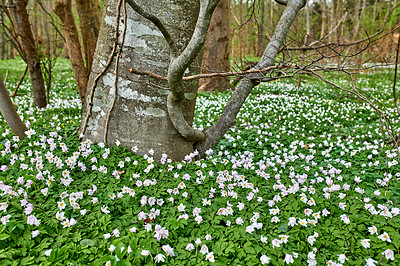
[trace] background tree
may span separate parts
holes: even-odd
[[[213,14],[208,31],[206,41],[204,47],[204,52],[202,62],[202,69],[201,73],[224,72],[228,72],[230,67],[229,56],[229,0],[221,0],[217,6]],[[230,86],[229,77],[215,77],[217,78],[205,79],[201,79],[199,82],[199,90],[204,91],[227,90]]]
[[[65,38],[68,49],[69,57],[70,58],[75,79],[78,87],[78,91],[80,98],[83,104],[85,96],[88,83],[88,72],[85,66],[80,43],[79,38],[78,32],[72,12],[71,0],[56,0],[55,3],[54,11],[61,20]]]
[[[26,7],[26,0],[14,0],[15,8],[15,14],[14,12],[16,29],[21,41],[23,52],[27,63],[31,78],[33,91],[34,103],[36,107],[42,108],[47,105],[45,85],[40,64],[40,60],[38,51],[37,46],[35,40],[33,36],[28,14]],[[12,0],[10,4],[13,4]]]
[[[97,40],[101,23],[101,10],[100,5],[98,0],[76,0],[76,5],[79,17],[79,23],[81,31],[84,50],[83,49],[84,56],[86,63],[87,73],[90,73],[93,62],[94,53],[96,48]]]

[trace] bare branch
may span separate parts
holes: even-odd
[[[347,11],[339,21],[337,25],[336,25],[334,29],[333,29],[327,34],[322,38],[313,42],[308,45],[311,46],[312,46],[319,42],[320,42],[328,37],[333,34],[346,19],[348,15],[348,13]]]
[[[263,75],[256,73],[252,74],[248,74],[235,91],[217,122],[210,128],[205,131],[206,137],[205,141],[196,143],[195,146],[201,157],[207,149],[215,146],[234,122],[237,115],[242,105],[252,90],[258,83],[254,78],[263,79]],[[288,32],[294,20],[300,9],[304,7],[306,3],[306,0],[290,0],[281,17],[271,40],[268,44],[264,52],[262,57],[254,69],[261,69],[275,65],[275,59],[282,46]]]
[[[145,10],[133,0],[126,0],[126,4],[127,2],[131,8],[139,14],[152,22],[160,31],[164,37],[167,42],[170,49],[171,54],[175,57],[177,56],[178,52],[177,46],[176,45],[174,41],[166,27],[163,24],[159,18],[153,14]]]
[[[397,72],[398,70],[399,59],[400,41],[400,34],[399,34],[397,46],[396,57],[395,65],[395,69],[393,85],[393,93],[394,101],[399,117],[400,115],[400,109],[397,102],[396,91]]]
[[[187,140],[193,142],[201,141],[205,139],[205,135],[202,131],[193,129],[186,121],[183,115],[182,110],[181,103],[184,98],[185,90],[182,78],[186,69],[190,66],[199,53],[205,41],[212,14],[219,0],[200,0],[200,9],[196,26],[191,39],[182,53],[175,59],[171,63],[168,70],[168,84],[171,91],[167,99],[167,104],[168,112],[171,122],[181,135]]]
[[[292,47],[288,47],[285,49],[290,50],[294,50],[305,51],[310,50],[319,49],[332,46],[341,47],[346,47],[355,45],[369,41],[369,42],[376,37],[383,33],[389,17],[393,12],[400,4],[400,2],[399,2],[394,5],[386,15],[383,23],[381,29],[372,35],[362,39],[353,42],[345,43],[327,43],[322,45],[311,47],[313,46]],[[400,27],[400,25],[395,26],[390,32],[393,32]]]
[[[285,5],[286,7],[288,0],[275,0],[275,2],[279,3],[277,4]]]
[[[124,25],[120,47],[117,54],[116,59],[114,71],[114,78],[115,76],[114,85],[114,94],[113,98],[112,103],[107,113],[107,115],[104,128],[104,132],[103,137],[104,143],[107,143],[107,139],[109,123],[110,119],[111,113],[115,105],[116,100],[118,91],[118,78],[119,60],[121,56],[122,50],[122,48],[124,44],[127,27],[127,14],[126,9],[125,0],[121,0],[123,1],[122,8],[123,6],[124,21]],[[120,12],[120,10],[117,11]]]

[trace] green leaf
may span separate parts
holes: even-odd
[[[0,234],[0,241],[4,240],[9,238],[10,236],[6,234]]]
[[[286,233],[288,230],[288,224],[286,223],[281,224],[278,228],[278,230],[282,231],[280,232]]]
[[[88,246],[93,246],[95,245],[95,241],[94,241],[90,239],[84,239],[80,241],[80,245],[83,247]]]

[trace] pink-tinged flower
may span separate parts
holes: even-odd
[[[43,253],[47,256],[51,256],[50,255],[52,251],[52,249],[48,249],[50,250],[47,250]]]
[[[34,238],[40,234],[40,231],[38,230],[33,231],[31,232],[32,236],[32,238]]]
[[[261,236],[261,242],[266,243],[268,242],[268,238],[263,236]]]
[[[350,220],[347,216],[347,215],[344,214],[340,216],[342,221],[347,224],[350,224]]]
[[[255,229],[253,225],[248,225],[250,226],[247,226],[245,231],[250,234],[252,234],[252,233]]]
[[[294,217],[290,217],[289,219],[288,226],[290,226],[294,227],[297,223],[296,218]]]
[[[385,250],[384,252],[380,253],[385,256],[388,261],[389,259],[393,261],[394,261],[394,251],[390,249]]]
[[[194,219],[199,225],[203,220],[202,216],[196,216],[196,218]]]
[[[371,235],[376,234],[378,234],[378,231],[376,227],[374,226],[370,227],[368,227],[368,231],[369,231]]]
[[[201,248],[200,253],[204,254],[203,255],[209,252],[209,250],[207,246],[205,245],[204,244]]]
[[[101,208],[101,211],[106,214],[109,214],[111,212],[108,210],[108,206],[103,205]]]
[[[1,171],[4,172],[8,169],[7,165],[2,165],[0,168]]]
[[[348,261],[348,258],[344,255],[346,254],[339,254],[338,257],[338,261],[343,264],[344,264],[347,259]]]
[[[191,243],[190,243],[186,246],[186,250],[189,251],[196,249],[195,248],[193,244]]]
[[[27,224],[30,225],[34,225],[39,226],[40,224],[40,220],[39,220],[33,215],[31,215],[27,217]]]
[[[214,257],[213,252],[211,252],[206,255],[206,260],[208,260],[212,263],[215,262],[215,258]]]
[[[376,261],[371,258],[367,259],[366,260],[366,265],[364,266],[376,266],[377,261]]]
[[[116,229],[112,232],[113,236],[118,237],[120,236],[120,231],[117,229]]]
[[[207,234],[205,237],[206,240],[211,240],[212,238],[210,234]]]
[[[272,223],[277,223],[281,220],[276,216],[273,216],[271,220]]]
[[[181,203],[178,207],[177,207],[179,212],[184,212],[185,211],[185,207],[187,207]]]
[[[129,229],[129,231],[135,233],[137,230],[137,228],[135,227],[133,227]]]
[[[3,225],[5,225],[9,222],[11,215],[8,215],[1,217],[1,219],[0,219]]]
[[[102,236],[106,239],[107,239],[111,237],[111,234],[109,233],[107,233]]]
[[[162,248],[167,254],[167,255],[171,257],[175,256],[174,251],[173,253],[173,248],[168,245],[163,245]]]
[[[114,252],[116,247],[112,244],[111,243],[109,250],[111,251],[109,252]]]
[[[377,237],[383,241],[391,242],[391,240],[389,236],[385,231],[382,235],[381,235]]]
[[[0,211],[1,211],[5,212],[8,206],[9,205],[5,202],[1,202],[3,203],[0,203]]]
[[[237,223],[235,224],[242,225],[244,223],[243,219],[240,217],[238,217],[235,222]]]
[[[71,218],[69,222],[70,224],[70,226],[74,226],[75,225],[77,221],[73,218]]]
[[[202,243],[200,239],[201,238],[197,238],[195,242],[196,245],[200,245]]]
[[[270,262],[271,258],[266,256],[267,255],[263,255],[260,257],[260,261],[262,265],[264,264],[268,264]]]
[[[152,231],[152,225],[149,223],[145,224],[144,226],[147,231],[147,232]]]
[[[294,260],[292,255],[290,254],[286,254],[284,261],[286,264],[290,264],[294,263]]]
[[[286,244],[288,242],[288,238],[291,236],[285,235],[279,235],[279,236],[281,239],[282,243]]]
[[[157,254],[154,259],[155,263],[164,262],[165,262],[165,255],[161,254]]]
[[[363,239],[362,241],[361,239],[361,244],[364,248],[368,249],[370,246],[370,242],[369,244],[370,240],[371,239]]]
[[[280,246],[282,243],[282,241],[278,239],[273,239],[271,243],[272,243],[273,248],[277,247],[281,247]]]
[[[147,256],[151,254],[150,251],[146,250],[142,250],[141,255],[143,256]]]

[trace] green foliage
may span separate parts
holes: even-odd
[[[19,141],[9,132],[4,122],[0,120],[0,210],[0,265],[154,265],[163,262],[170,265],[260,265],[268,256],[270,265],[283,265],[293,259],[296,266],[314,262],[324,265],[347,258],[345,265],[365,265],[367,259],[382,260],[381,265],[398,265],[400,260],[400,217],[399,213],[400,195],[398,153],[388,145],[382,151],[382,132],[379,125],[379,117],[364,103],[344,97],[339,92],[314,80],[306,80],[299,89],[294,84],[272,83],[257,87],[242,108],[235,125],[207,158],[200,161],[173,162],[166,160],[159,165],[153,162],[150,150],[146,158],[134,155],[125,148],[117,146],[108,148],[104,145],[78,141],[75,133],[80,121],[80,102],[72,97],[74,86],[64,75],[56,83],[65,85],[65,90],[60,90],[46,111],[33,109],[29,97],[18,97],[18,110],[30,124],[31,136]],[[229,97],[229,91],[218,94],[203,94],[199,97],[195,123],[198,128],[209,127],[217,118]],[[394,114],[393,102],[390,98],[389,70],[370,77],[363,75],[360,83],[369,93],[379,96],[386,111]],[[389,250],[394,252],[393,260],[382,257],[382,253]],[[369,239],[370,248],[363,247],[364,239]],[[393,125],[398,128],[398,120],[394,120]]]

